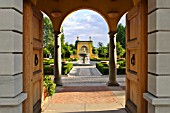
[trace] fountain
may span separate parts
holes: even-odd
[[[85,53],[81,53],[80,52],[79,57],[80,55],[79,60],[84,62],[81,63],[85,64],[89,64],[90,63],[89,58],[89,54]]]

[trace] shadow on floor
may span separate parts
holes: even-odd
[[[87,113],[128,113],[124,110],[126,109],[121,109],[117,110],[113,110],[101,111],[84,111]],[[82,112],[62,112],[65,113],[84,113]]]
[[[95,92],[108,91],[112,91],[106,86],[63,86],[59,92],[58,90],[58,93],[67,92]]]

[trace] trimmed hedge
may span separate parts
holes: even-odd
[[[73,64],[71,63],[65,63],[67,64],[63,64],[62,67],[62,73],[63,75],[67,75],[73,67]]]
[[[122,67],[126,67],[126,60],[124,60],[118,59],[117,61],[117,65],[118,64]]]
[[[71,63],[65,63],[67,64],[63,64],[62,67],[62,74],[65,75],[69,73],[73,66],[73,64]],[[49,65],[44,65],[44,75],[53,75],[54,73],[54,67],[52,67]]]
[[[49,65],[48,60],[45,60],[43,61],[44,65]]]
[[[108,64],[100,63],[96,63],[96,68],[104,75],[108,75],[109,73],[109,65]],[[126,67],[119,66],[121,67],[117,69],[117,74],[125,74],[126,72]]]
[[[74,61],[78,61],[78,58],[64,58],[63,61],[70,61],[68,62]]]
[[[96,68],[104,75],[110,74],[109,73],[109,69],[108,64],[98,63],[96,63]]]
[[[53,67],[52,67],[49,65],[44,65],[44,75],[53,75],[54,74],[54,70]]]
[[[99,59],[95,58],[90,58],[90,61],[101,61],[101,59],[97,58]]]
[[[90,61],[109,61],[109,58],[90,58]]]
[[[125,74],[126,73],[126,69],[124,68],[120,69],[117,69],[117,74]]]
[[[54,59],[49,59],[51,60],[45,60],[43,61],[45,66],[46,65],[54,64]]]
[[[126,60],[122,59],[118,59],[117,62],[117,63],[119,66],[119,68],[117,70],[117,74],[125,74],[126,72]]]
[[[101,73],[105,75],[109,74],[109,67],[104,67],[101,69]]]

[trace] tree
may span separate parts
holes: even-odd
[[[97,49],[97,47],[96,49],[94,46],[92,50],[93,54],[97,55],[99,53]]]
[[[101,49],[103,48],[103,43],[102,42],[98,42],[98,48]]]
[[[97,48],[98,52],[98,56],[100,57],[104,56],[100,53],[102,53],[103,45],[103,43],[102,42],[98,42],[98,50]]]
[[[53,57],[54,55],[54,41],[53,28],[52,23],[48,17],[44,17],[44,23],[43,28],[44,36],[43,34],[44,48],[45,48],[50,52]]]
[[[47,48],[50,52],[53,58],[54,56],[54,42],[53,42],[49,44],[48,44]]]
[[[121,57],[124,55],[125,51],[125,50],[120,43],[121,42],[117,42],[116,45],[116,47],[117,55]]]
[[[73,55],[76,55],[77,53],[77,49],[73,49]]]
[[[66,51],[65,48],[65,39],[64,30],[62,26],[61,31],[61,36],[60,34],[61,43],[61,50],[62,58],[65,58]]]
[[[103,47],[105,48],[102,48],[101,55],[103,55],[106,59],[106,56],[108,52],[107,47]]]
[[[117,31],[116,42],[120,42],[120,43],[125,50],[126,47],[126,41],[125,43],[126,39],[126,28],[120,23],[117,28]]]
[[[107,57],[109,57],[109,42],[106,47],[108,52],[106,56]]]
[[[66,58],[70,58],[70,56],[72,53],[71,48],[68,44],[68,42],[65,43],[65,49],[64,47],[65,51],[65,56]]]
[[[44,52],[42,53],[44,53],[44,57],[47,58],[48,56],[49,54],[50,56],[50,51],[46,48],[44,48]]]
[[[52,23],[48,17],[44,17],[44,23],[43,28],[44,36],[43,34],[44,47],[45,47],[49,46],[47,45],[54,41],[53,32],[53,28]]]
[[[61,36],[60,34],[61,43],[62,48],[63,47],[65,43],[65,39],[64,30],[62,26],[61,31]]]
[[[71,47],[71,50],[76,49],[75,47],[76,46],[72,44],[68,45]]]

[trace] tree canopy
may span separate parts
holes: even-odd
[[[116,47],[117,55],[121,57],[124,55],[126,50],[124,49],[120,43],[121,42],[117,42],[116,45]]]
[[[98,56],[101,57],[108,57],[109,51],[108,47],[103,45],[103,43],[102,42],[98,42],[98,47],[97,52],[98,50]]]
[[[120,23],[117,28],[117,31],[116,42],[120,42],[120,43],[125,50],[126,46],[126,27],[125,27]]]
[[[54,39],[53,35],[54,37],[53,32],[53,28],[51,20],[47,17],[44,17],[43,31],[44,35],[43,33],[44,48],[44,56],[47,57],[50,53],[53,57],[54,53]]]

